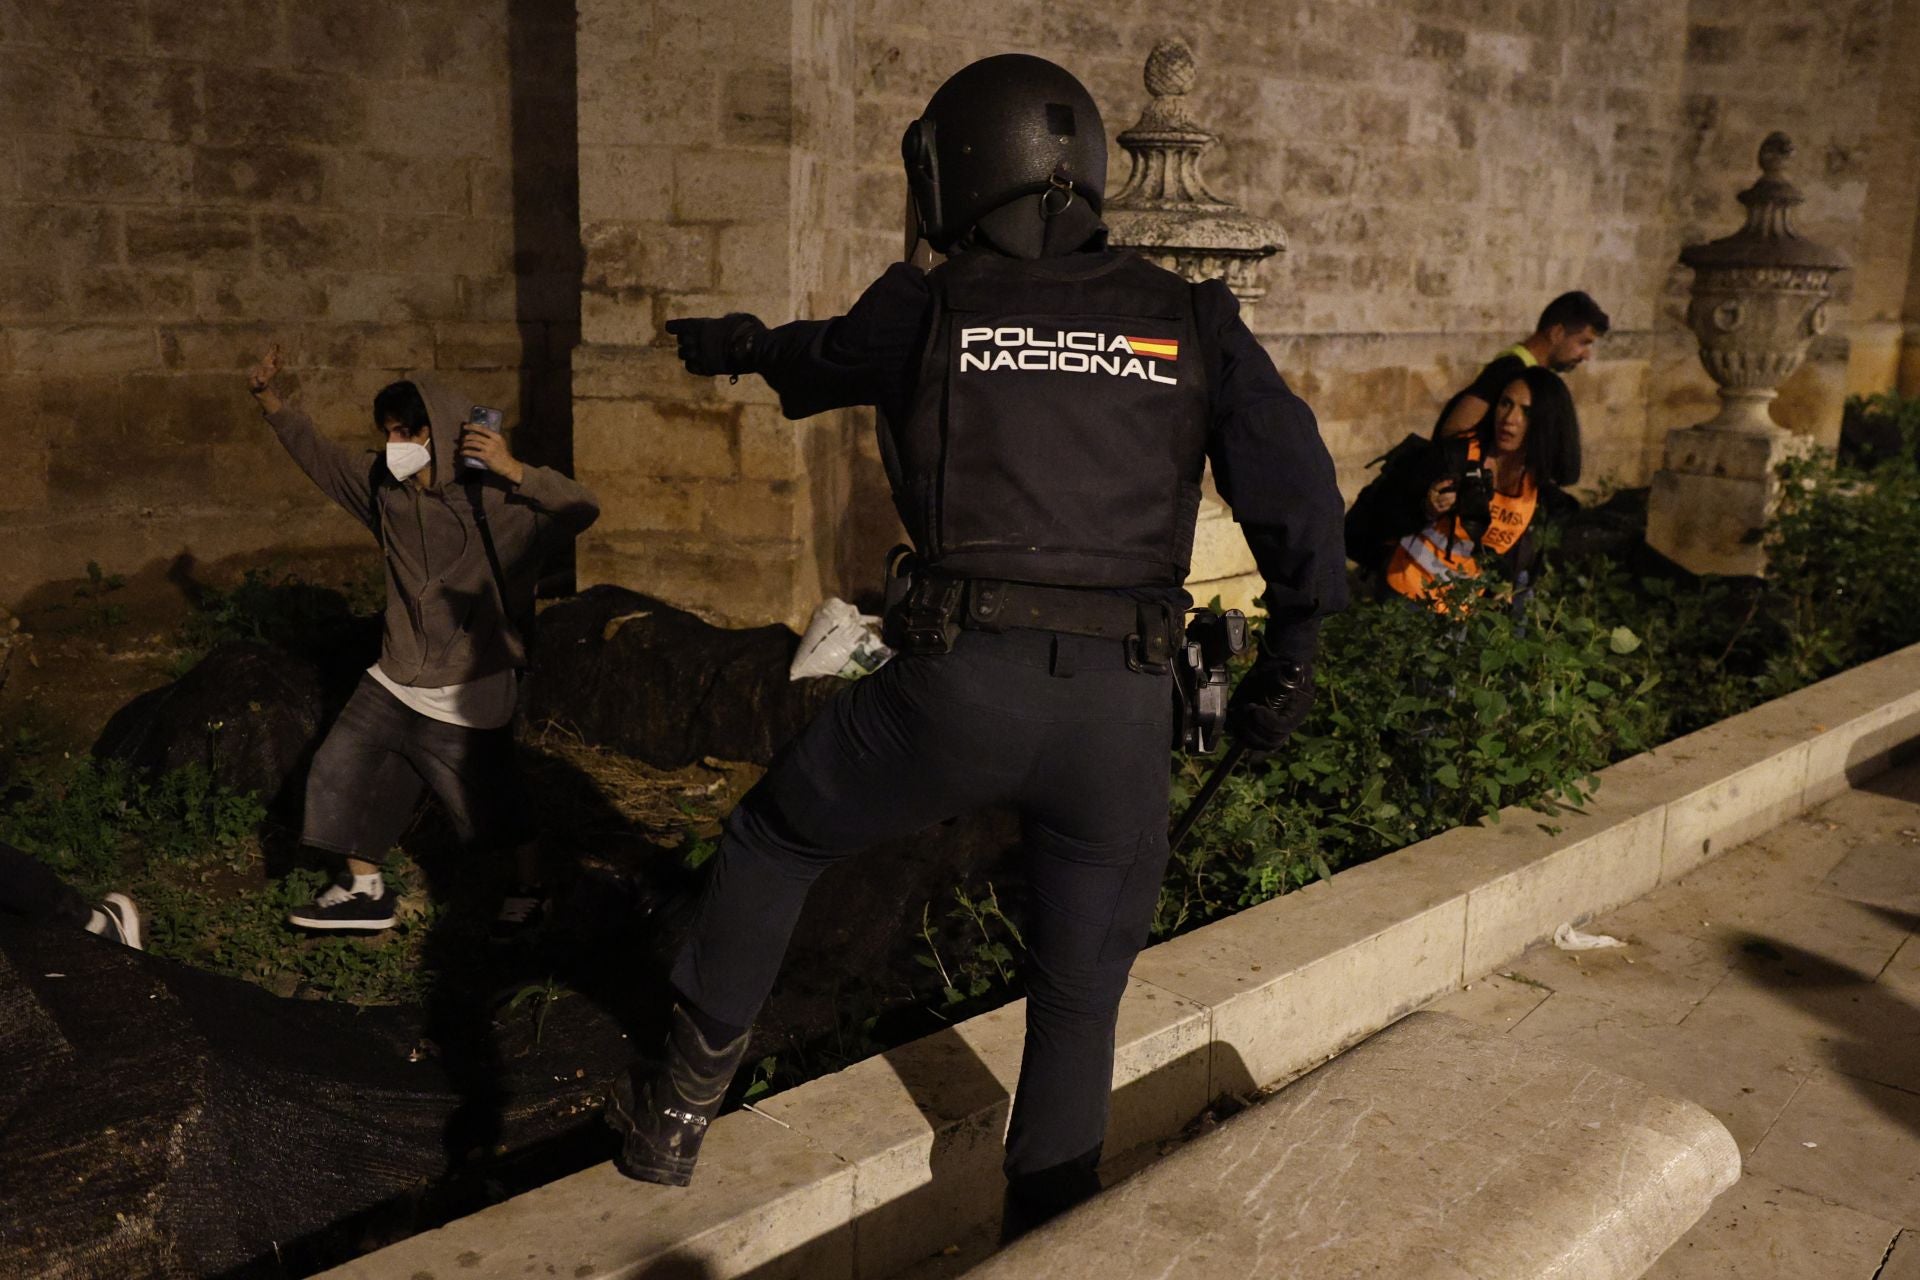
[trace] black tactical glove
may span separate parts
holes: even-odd
[[[758,343],[767,330],[757,317],[744,313],[732,313],[719,318],[690,317],[667,321],[664,329],[678,339],[678,355],[690,373],[703,376],[732,375],[755,372]]]
[[[1235,690],[1228,707],[1227,733],[1252,751],[1267,752],[1281,748],[1306,717],[1314,699],[1312,657],[1298,658],[1276,654],[1263,647],[1260,656]]]

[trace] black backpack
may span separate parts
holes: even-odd
[[[1377,465],[1382,471],[1361,490],[1344,518],[1346,556],[1367,572],[1382,573],[1398,540],[1418,530],[1423,522],[1425,490],[1432,482],[1442,461],[1440,448],[1425,436],[1410,434],[1388,451],[1368,464],[1369,469]]]

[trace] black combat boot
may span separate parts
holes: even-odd
[[[1097,1194],[1102,1188],[1097,1169],[1103,1148],[1097,1146],[1081,1156],[1032,1174],[1009,1174],[1004,1202],[1000,1244],[1004,1246]]]
[[[621,1173],[638,1180],[673,1186],[688,1186],[705,1132],[719,1109],[730,1082],[746,1052],[750,1031],[744,1030],[724,1046],[713,1046],[683,1006],[674,1004],[663,1064],[631,1067],[617,1078],[606,1107],[606,1121],[624,1141],[614,1163]]]

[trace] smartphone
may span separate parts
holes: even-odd
[[[498,435],[502,429],[503,413],[500,409],[479,405],[475,405],[471,410],[467,424],[470,428],[485,430]],[[463,467],[484,472],[490,470],[483,461],[470,457],[461,457]]]

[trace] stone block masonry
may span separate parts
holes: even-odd
[[[438,368],[507,411],[519,453],[567,465],[572,439],[569,357],[580,327],[573,6],[563,0],[433,0],[399,7],[367,0],[145,0],[0,3],[0,396],[10,454],[24,458],[25,484],[10,484],[0,515],[12,552],[0,566],[0,603],[21,600],[45,582],[80,575],[89,559],[123,573],[188,551],[202,561],[281,548],[361,545],[365,533],[313,491],[286,460],[247,397],[241,375],[272,338],[286,348],[288,390],[339,440],[371,448],[370,396],[408,367]]]
[[[1142,107],[1141,60],[1160,37],[1182,35],[1200,60],[1195,112],[1223,140],[1207,164],[1215,188],[1290,233],[1247,320],[1318,414],[1349,496],[1385,447],[1430,425],[1439,406],[1563,288],[1588,288],[1616,319],[1599,359],[1570,378],[1586,431],[1589,480],[1644,483],[1666,430],[1710,416],[1714,399],[1686,329],[1681,245],[1730,231],[1758,138],[1788,126],[1804,156],[1802,228],[1853,257],[1828,333],[1782,392],[1776,412],[1793,430],[1831,439],[1842,394],[1915,383],[1920,123],[1911,68],[1920,52],[1920,0],[1571,4],[1540,0],[1278,0],[1162,11],[1081,1],[983,0],[962,10],[918,0],[429,0],[398,7],[369,0],[0,0],[0,403],[28,475],[0,517],[18,552],[0,567],[0,604],[94,559],[119,572],[189,549],[202,558],[360,536],[316,498],[254,480],[281,465],[236,382],[254,343],[275,332],[300,349],[299,388],[345,438],[359,439],[366,396],[411,361],[471,375],[529,424],[519,446],[623,497],[579,547],[580,580],[630,584],[729,622],[803,621],[821,595],[869,592],[895,527],[865,410],[788,425],[762,388],[690,379],[672,360],[665,319],[750,309],[772,322],[835,315],[901,250],[900,130],[945,76],[975,56],[1016,49],[1058,58],[1086,79],[1116,132]],[[182,461],[171,438],[189,418],[220,446],[204,460]]]
[[[581,237],[584,245],[583,344],[575,354],[576,454],[583,479],[635,500],[608,507],[580,547],[580,580],[640,583],[716,620],[741,623],[780,620],[801,626],[824,593],[848,593],[857,583],[838,569],[858,504],[850,501],[859,455],[853,414],[788,425],[762,384],[696,379],[681,370],[663,326],[671,317],[752,311],[772,322],[836,312],[853,298],[852,13],[832,0],[633,4],[618,0],[584,0],[580,7]]]
[[[1207,163],[1216,189],[1288,228],[1292,250],[1267,268],[1268,295],[1245,313],[1292,384],[1314,405],[1349,497],[1367,479],[1366,464],[1409,432],[1426,432],[1442,404],[1496,351],[1526,334],[1544,302],[1568,287],[1595,293],[1616,324],[1598,359],[1569,378],[1584,422],[1589,483],[1645,484],[1667,429],[1711,416],[1713,393],[1685,327],[1680,247],[1739,225],[1733,201],[1761,136],[1787,125],[1818,160],[1801,226],[1852,254],[1858,267],[1836,304],[1834,330],[1782,392],[1778,412],[1788,427],[1831,442],[1845,392],[1893,387],[1911,320],[1920,129],[1908,67],[1920,34],[1920,0],[1866,0],[1843,11],[1805,0],[1755,10],[1724,0],[1572,7],[1532,0],[1477,4],[1366,0],[1191,7],[1172,17],[1124,6],[991,0],[957,12],[919,0],[791,0],[757,6],[750,36],[727,4],[709,16],[590,0],[582,9],[582,180],[587,199],[588,339],[614,354],[661,348],[657,325],[669,316],[755,309],[770,321],[835,315],[900,251],[903,198],[897,137],[944,77],[974,57],[1015,50],[1059,59],[1086,80],[1116,133],[1144,103],[1140,63],[1158,38],[1180,34],[1202,67],[1193,107],[1223,141]],[[871,548],[894,523],[876,469],[858,448],[872,426],[866,414],[798,429],[763,465],[788,465],[796,496],[790,533],[779,537],[614,512],[582,559],[586,574],[644,589],[677,558],[746,557],[785,581],[712,582],[680,602],[732,621],[803,620],[820,593],[872,588]],[[620,395],[695,402],[702,396],[668,365],[636,362],[664,377],[627,385]],[[741,474],[685,480],[695,504],[732,502]],[[589,441],[583,418],[581,454],[645,472],[629,451]],[[679,465],[691,443],[665,448],[653,471]],[[1126,157],[1113,149],[1109,187],[1124,179]]]

